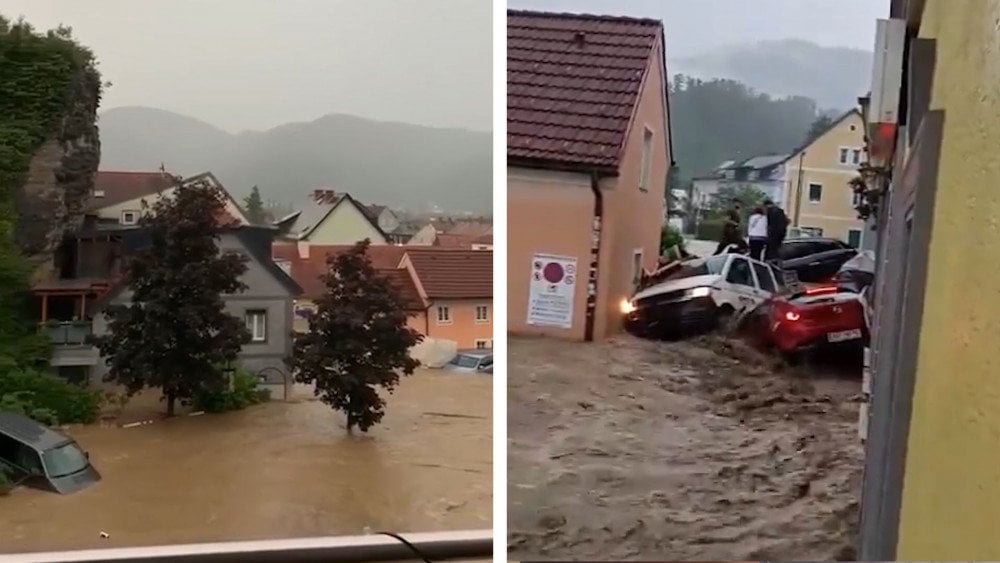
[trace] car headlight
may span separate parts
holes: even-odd
[[[697,287],[690,290],[690,295],[695,298],[700,297],[706,297],[710,295],[710,287]]]
[[[636,310],[635,304],[629,299],[625,298],[620,303],[620,310],[623,315],[628,315]]]

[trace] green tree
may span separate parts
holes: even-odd
[[[217,218],[225,209],[225,197],[220,190],[204,182],[180,187],[173,197],[159,199],[138,222],[148,235],[149,244],[134,253],[128,261],[124,281],[133,293],[130,304],[109,306],[106,311],[109,321],[109,334],[94,339],[110,368],[107,380],[123,385],[131,395],[146,387],[160,388],[167,402],[167,414],[173,416],[177,399],[185,403],[206,387],[223,385],[226,379],[221,367],[233,361],[249,336],[243,321],[225,312],[223,295],[241,292],[247,288],[239,278],[246,271],[245,258],[234,253],[220,253],[217,243],[218,231]]]
[[[295,337],[293,356],[288,361],[297,381],[315,385],[315,393],[333,409],[342,411],[347,415],[346,428],[349,433],[356,425],[363,433],[382,420],[385,403],[377,391],[381,388],[391,393],[399,381],[400,374],[411,375],[420,363],[409,356],[409,349],[422,339],[422,335],[407,327],[407,315],[397,291],[388,278],[378,273],[372,266],[367,254],[371,242],[365,239],[343,254],[332,255],[328,261],[328,273],[323,276],[326,292],[317,303],[317,309],[310,319],[310,331]]]
[[[244,205],[247,218],[251,224],[257,225],[265,223],[266,215],[263,201],[259,189],[256,185],[252,187],[250,195],[244,199]]]
[[[822,114],[816,118],[810,126],[805,138],[803,145],[811,142],[827,131],[834,123],[835,117],[828,114]]]

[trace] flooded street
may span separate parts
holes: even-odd
[[[368,531],[431,531],[491,528],[492,479],[491,378],[420,371],[404,380],[388,402],[384,422],[366,434],[346,435],[343,417],[318,401],[285,402],[275,401],[230,414],[181,417],[132,428],[89,426],[69,430],[89,454],[104,479],[98,484],[68,497],[20,487],[0,501],[0,552],[9,552],[351,534]]]
[[[853,556],[863,455],[857,437],[859,378],[809,376],[801,372],[778,372],[770,359],[738,343],[711,337],[676,343],[650,342],[624,337],[608,343],[587,344],[523,338],[510,340],[508,415],[509,433],[508,527],[512,559],[616,559],[630,557],[678,560],[830,560]]]

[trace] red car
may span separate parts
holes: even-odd
[[[835,286],[818,286],[807,288],[797,294],[773,297],[754,312],[749,320],[751,334],[768,346],[772,346],[784,354],[794,358],[801,352],[825,346],[861,346],[869,336],[860,294],[843,290]]]

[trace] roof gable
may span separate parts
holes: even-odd
[[[417,278],[416,282],[428,299],[493,299],[493,252],[486,250],[458,250],[431,248],[407,247],[406,254],[403,263],[411,267]]]
[[[301,209],[277,221],[275,225],[292,238],[299,240],[308,239],[317,228],[345,201],[352,205],[374,230],[386,240],[386,235],[378,225],[378,216],[372,217],[369,208],[359,203],[347,193],[328,189],[318,189],[313,192],[308,203]]]
[[[807,149],[814,144],[818,142],[825,136],[839,126],[850,117],[855,116],[862,119],[860,111],[856,108],[844,112],[838,117],[826,128],[821,132],[792,151],[785,160],[787,160],[797,156],[803,151]]]
[[[508,47],[507,53],[508,75],[507,91],[508,163],[557,168],[562,167],[617,169],[644,78],[651,67],[663,32],[661,22],[656,20],[509,10],[507,15]]]

